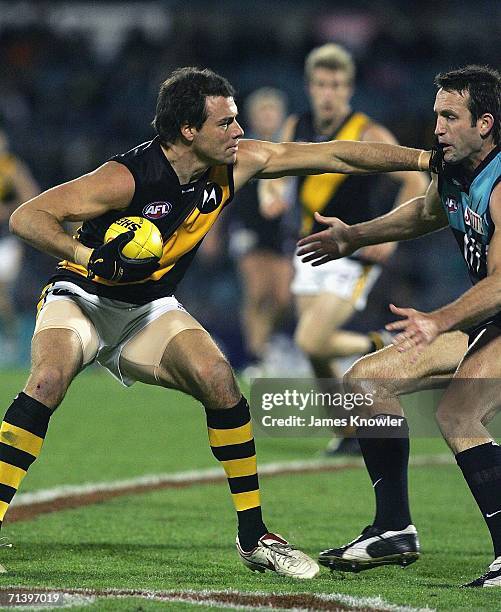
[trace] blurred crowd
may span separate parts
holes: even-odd
[[[501,35],[501,3],[487,0],[480,3],[429,1],[417,3],[403,1],[334,3],[289,1],[248,3],[235,0],[217,3],[211,9],[205,2],[102,2],[85,3],[0,1],[0,126],[9,137],[11,150],[26,163],[42,190],[96,167],[110,157],[152,137],[151,121],[159,84],[178,65],[208,66],[228,77],[237,88],[239,106],[256,87],[272,86],[285,92],[290,112],[302,112],[307,108],[303,77],[303,59],[312,47],[332,40],[344,44],[354,55],[358,68],[354,106],[390,127],[403,145],[429,146],[433,138],[433,74],[467,62],[498,64]],[[368,310],[350,323],[355,329],[380,327],[388,318],[387,302],[429,309],[460,293],[466,282],[458,256],[452,255],[452,238],[446,232],[439,238],[427,238],[400,246],[386,267],[383,278],[371,296]],[[225,249],[217,258],[201,255],[177,296],[221,341],[237,366],[244,362],[239,320],[241,297],[238,274]],[[18,360],[25,360],[37,296],[55,262],[25,247],[21,277],[10,288],[19,318],[28,320]],[[438,261],[448,286],[438,283]]]

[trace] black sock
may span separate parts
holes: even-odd
[[[258,539],[268,531],[262,519],[255,449],[248,403],[243,396],[238,404],[230,409],[216,410],[205,408],[207,419],[211,449],[214,455],[221,463],[226,473],[238,519],[238,536],[241,547],[247,551],[251,550],[257,545]]]
[[[412,523],[409,510],[407,473],[409,454],[409,432],[406,418],[393,415],[380,414],[370,418],[378,419],[386,417],[398,419],[399,425],[371,426],[357,427],[357,434],[366,466],[373,484],[376,500],[376,514],[372,525],[385,530],[400,530]]]
[[[484,518],[490,532],[496,558],[501,555],[501,447],[493,442],[489,442],[471,448],[456,454],[456,460]]]
[[[39,455],[47,430],[50,417],[52,413],[48,407],[22,392],[15,399],[5,414],[0,431],[0,525],[2,524],[6,512],[29,467]]]

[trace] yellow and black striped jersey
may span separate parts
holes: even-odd
[[[102,245],[107,228],[116,220],[125,216],[140,216],[150,219],[159,229],[164,240],[163,254],[160,261],[160,268],[144,281],[126,284],[118,284],[99,277],[89,280],[86,268],[69,261],[59,262],[57,274],[50,280],[71,280],[92,293],[113,299],[136,304],[143,304],[163,296],[171,295],[186,272],[206,234],[215,222],[225,206],[230,202],[234,194],[232,165],[220,165],[209,168],[200,179],[184,185],[180,184],[177,175],[164,154],[158,138],[142,144],[127,153],[115,156],[112,160],[123,164],[131,171],[135,181],[135,191],[132,201],[125,210],[111,211],[84,223],[78,232],[77,238],[86,246],[94,248]]]
[[[297,182],[297,202],[301,209],[301,234],[305,235],[325,228],[314,221],[314,212],[319,212],[327,216],[336,216],[350,225],[367,220],[377,215],[372,214],[369,204],[370,194],[377,181],[377,177],[331,173],[301,177]],[[364,131],[372,121],[365,113],[351,112],[335,132],[327,136],[319,135],[316,131],[311,113],[304,114],[299,119],[295,129],[293,140],[304,142],[319,142],[335,140],[360,140]]]

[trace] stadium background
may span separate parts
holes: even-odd
[[[228,77],[237,88],[240,107],[248,93],[259,86],[276,86],[287,92],[290,112],[299,112],[307,109],[302,70],[304,55],[313,47],[331,40],[345,44],[354,54],[359,68],[353,105],[390,127],[404,145],[429,146],[433,139],[433,76],[439,71],[468,62],[499,64],[501,32],[501,3],[491,0],[478,2],[412,1],[340,2],[263,1],[171,2],[33,2],[0,1],[0,119],[15,151],[27,162],[43,190],[92,169],[111,156],[153,136],[149,121],[153,115],[158,84],[178,65],[208,66]],[[375,329],[388,320],[387,302],[429,309],[448,300],[467,286],[462,266],[451,237],[446,233],[399,246],[371,297],[368,310],[352,322],[351,328]],[[214,261],[200,254],[177,295],[189,310],[207,326],[222,343],[236,367],[243,362],[238,316],[239,294],[238,279],[228,256]],[[37,295],[55,262],[26,247],[22,276],[13,288],[18,311],[24,323],[20,363],[26,363]]]

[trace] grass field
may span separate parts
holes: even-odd
[[[413,516],[421,537],[422,559],[407,569],[388,567],[359,574],[331,574],[325,568],[317,579],[303,583],[268,574],[252,574],[238,561],[234,547],[235,520],[225,482],[166,489],[135,495],[124,495],[106,502],[39,516],[31,521],[5,523],[3,533],[14,546],[0,549],[0,560],[10,571],[0,577],[3,601],[11,586],[42,589],[101,589],[102,595],[72,609],[98,610],[205,609],[223,607],[220,592],[231,590],[243,609],[256,609],[255,599],[244,599],[256,593],[276,607],[291,609],[287,595],[310,594],[302,608],[336,610],[336,598],[348,609],[386,609],[392,605],[443,610],[501,610],[498,590],[461,590],[458,585],[483,573],[491,559],[490,541],[485,526],[455,464],[411,467],[410,480]],[[23,483],[22,492],[72,485],[127,479],[138,476],[217,467],[209,450],[203,410],[195,401],[173,392],[137,385],[126,391],[104,372],[95,370],[78,377],[52,422],[42,455]],[[332,472],[263,476],[260,482],[266,523],[314,556],[321,548],[349,541],[371,520],[373,509],[372,490],[364,469],[354,468]],[[326,440],[315,438],[258,438],[259,463],[307,460],[316,456]],[[0,375],[1,400],[5,409],[24,382],[25,373],[11,372]],[[447,452],[443,441],[419,439],[413,446],[413,453],[432,456]],[[188,590],[205,593],[205,604],[182,602]],[[351,603],[336,594],[359,598]],[[274,600],[265,593],[283,595]],[[176,591],[180,600],[171,602]]]

